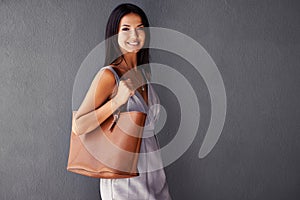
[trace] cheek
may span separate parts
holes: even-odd
[[[145,33],[144,33],[140,35],[140,40],[142,44],[143,45],[144,45],[146,38],[146,37]]]
[[[139,38],[143,39],[144,41],[146,36],[144,31],[143,31],[139,33]]]
[[[125,40],[126,42],[126,37],[123,36],[125,35],[119,35],[118,38],[118,43],[120,46],[124,46]]]

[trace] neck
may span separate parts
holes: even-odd
[[[133,68],[137,69],[137,54],[135,53],[127,53],[125,54],[124,55],[124,59],[126,59],[122,61],[121,64],[123,66],[129,69],[133,69]]]

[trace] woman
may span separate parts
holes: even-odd
[[[125,3],[118,6],[113,10],[108,20],[106,28],[106,62],[104,67],[97,73],[85,98],[75,116],[75,131],[79,134],[83,134],[95,128],[104,121],[115,111],[120,107],[125,105],[128,111],[132,110],[136,110],[147,113],[147,116],[140,151],[142,153],[152,152],[159,149],[159,144],[154,132],[154,125],[159,113],[159,106],[152,106],[159,103],[158,97],[149,81],[151,73],[149,66],[149,49],[141,47],[148,46],[150,38],[149,31],[143,27],[149,27],[148,20],[144,12],[138,7],[132,4]],[[138,164],[139,176],[131,178],[113,179],[100,179],[100,193],[103,200],[124,200],[128,199],[133,200],[171,200],[165,174],[163,167],[153,171],[151,167],[159,162],[162,167],[161,157],[155,158],[146,157],[139,157]],[[143,64],[143,68],[138,66]]]

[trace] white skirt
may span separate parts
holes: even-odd
[[[100,192],[102,200],[172,200],[170,195],[164,169],[162,168],[154,171],[140,173],[139,176],[131,178],[113,179],[100,179]],[[157,149],[157,142],[155,137],[151,137],[147,138],[143,138],[141,145],[141,152],[147,152]],[[138,169],[147,166],[152,161],[146,160],[138,160]],[[161,161],[161,158],[158,159]]]

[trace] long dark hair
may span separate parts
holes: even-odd
[[[106,26],[105,41],[106,49],[105,66],[113,64],[118,65],[123,61],[124,57],[120,50],[116,35],[118,34],[118,30],[120,22],[123,16],[128,15],[126,14],[132,13],[136,14],[140,16],[144,27],[148,27],[149,27],[149,23],[146,15],[142,9],[135,5],[130,3],[125,3],[119,5],[114,9],[110,15]],[[150,35],[149,29],[145,28],[145,32],[146,36],[144,44],[144,48],[140,49],[137,53],[137,66],[141,65],[148,73],[149,79],[151,72],[149,65],[149,47]]]

